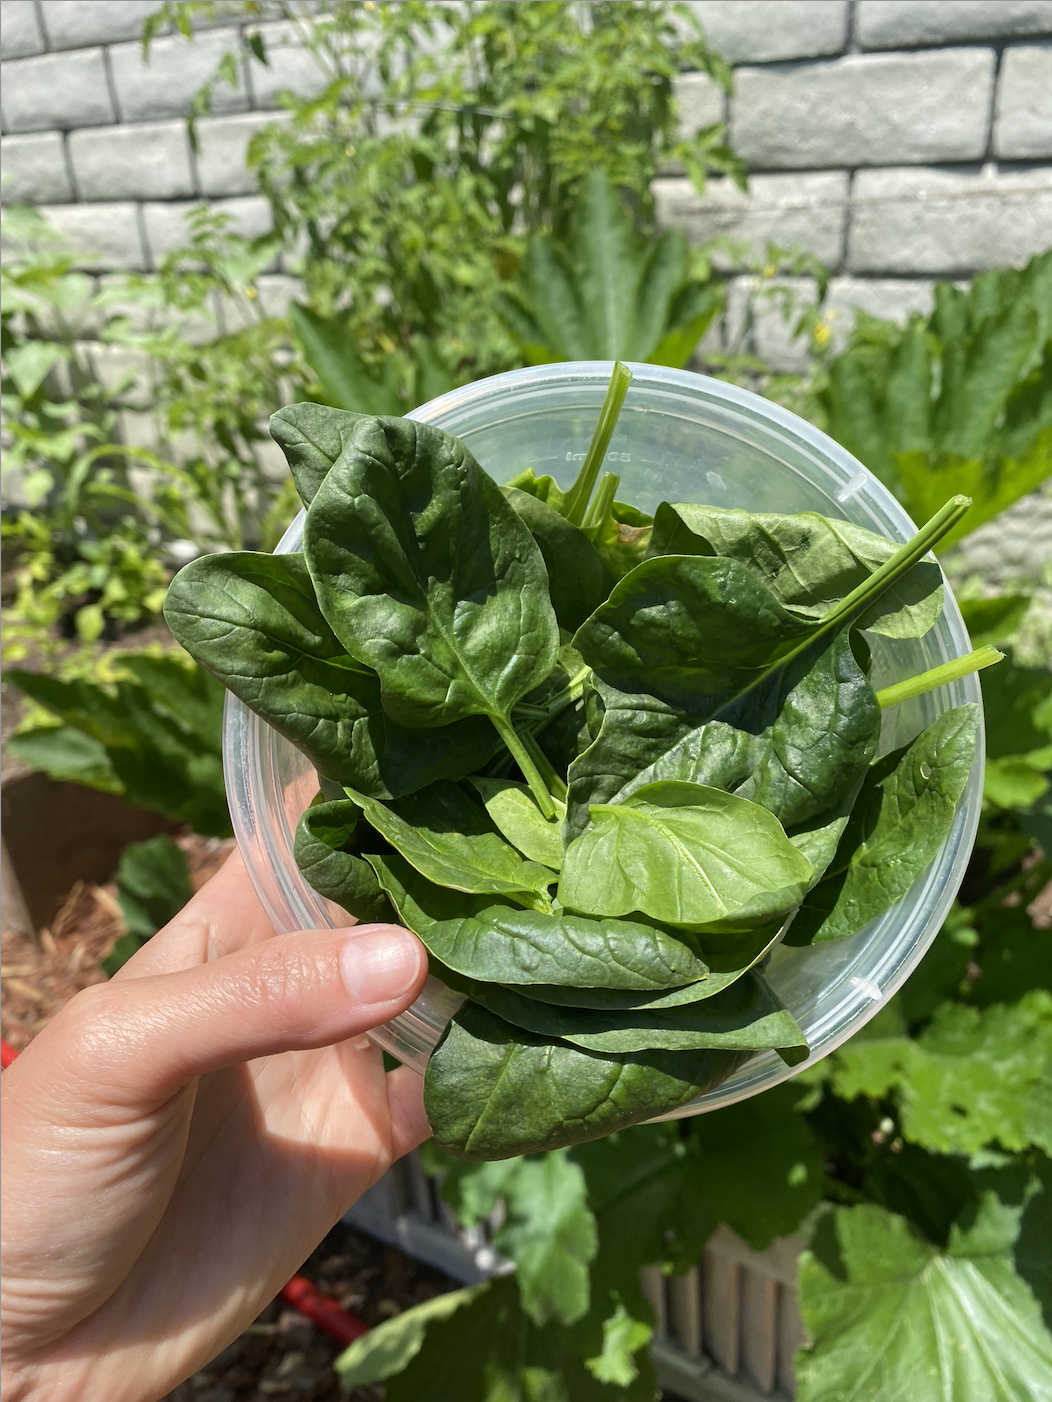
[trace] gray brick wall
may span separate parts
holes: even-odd
[[[714,45],[735,67],[736,91],[729,101],[705,75],[686,74],[679,82],[685,129],[727,119],[733,144],[753,171],[748,197],[718,178],[701,198],[675,169],[662,174],[656,189],[659,217],[699,241],[721,234],[760,253],[768,240],[815,254],[833,271],[838,314],[847,319],[854,304],[899,313],[927,302],[933,277],[963,277],[1003,261],[1019,263],[1052,242],[1052,0],[695,0],[691,7]],[[174,34],[156,39],[150,65],[142,62],[138,35],[158,0],[3,0],[0,4],[0,119],[4,198],[40,203],[84,251],[85,265],[99,270],[150,267],[180,242],[185,212],[199,199],[225,202],[246,228],[265,229],[267,214],[243,161],[249,138],[266,122],[277,119],[280,90],[314,91],[322,77],[283,22],[265,24],[271,65],[249,64],[240,92],[218,86],[214,116],[199,123],[199,150],[191,154],[183,122],[192,95],[234,44],[239,17],[221,12],[190,44]],[[781,363],[799,363],[800,351],[781,336]],[[722,263],[733,274],[735,256],[728,251]]]

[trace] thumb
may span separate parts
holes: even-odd
[[[410,931],[395,925],[368,925],[335,931],[310,931],[263,940],[209,963],[171,973],[95,984],[76,996],[30,1048],[39,1057],[52,1053],[51,1083],[76,1081],[81,1099],[140,1110],[167,1100],[194,1078],[237,1063],[280,1052],[318,1048],[359,1036],[403,1011],[420,992],[428,972],[424,948]]]

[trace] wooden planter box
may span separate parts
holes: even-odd
[[[755,1252],[723,1225],[713,1235],[697,1265],[680,1277],[664,1277],[656,1266],[643,1271],[642,1285],[654,1309],[656,1325],[651,1351],[660,1386],[688,1402],[758,1402],[794,1398],[793,1353],[804,1341],[795,1294],[796,1262],[806,1243],[795,1237],[776,1240],[765,1252]],[[513,1268],[489,1244],[496,1222],[469,1230],[461,1229],[414,1152],[394,1165],[350,1210],[343,1220],[470,1285]]]

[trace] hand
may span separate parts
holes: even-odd
[[[217,876],[109,982],[80,992],[3,1075],[3,1395],[6,1402],[149,1402],[207,1363],[256,1317],[350,1205],[399,1157],[428,1136],[419,1075],[405,1067],[385,1075],[380,1054],[361,1034],[404,1010],[420,992],[428,969],[422,946],[408,931],[387,925],[273,936],[236,853]]]

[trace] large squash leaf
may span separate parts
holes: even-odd
[[[904,1219],[873,1205],[835,1209],[822,1223],[811,1250],[802,1257],[798,1286],[802,1317],[814,1343],[796,1356],[799,1402],[1001,1402],[1031,1402],[1052,1395],[1052,1339],[1044,1327],[1034,1295],[1013,1268],[1011,1249],[1018,1230],[1019,1210],[1003,1206],[993,1194],[987,1194],[972,1225],[954,1227],[945,1251],[915,1237]]]

